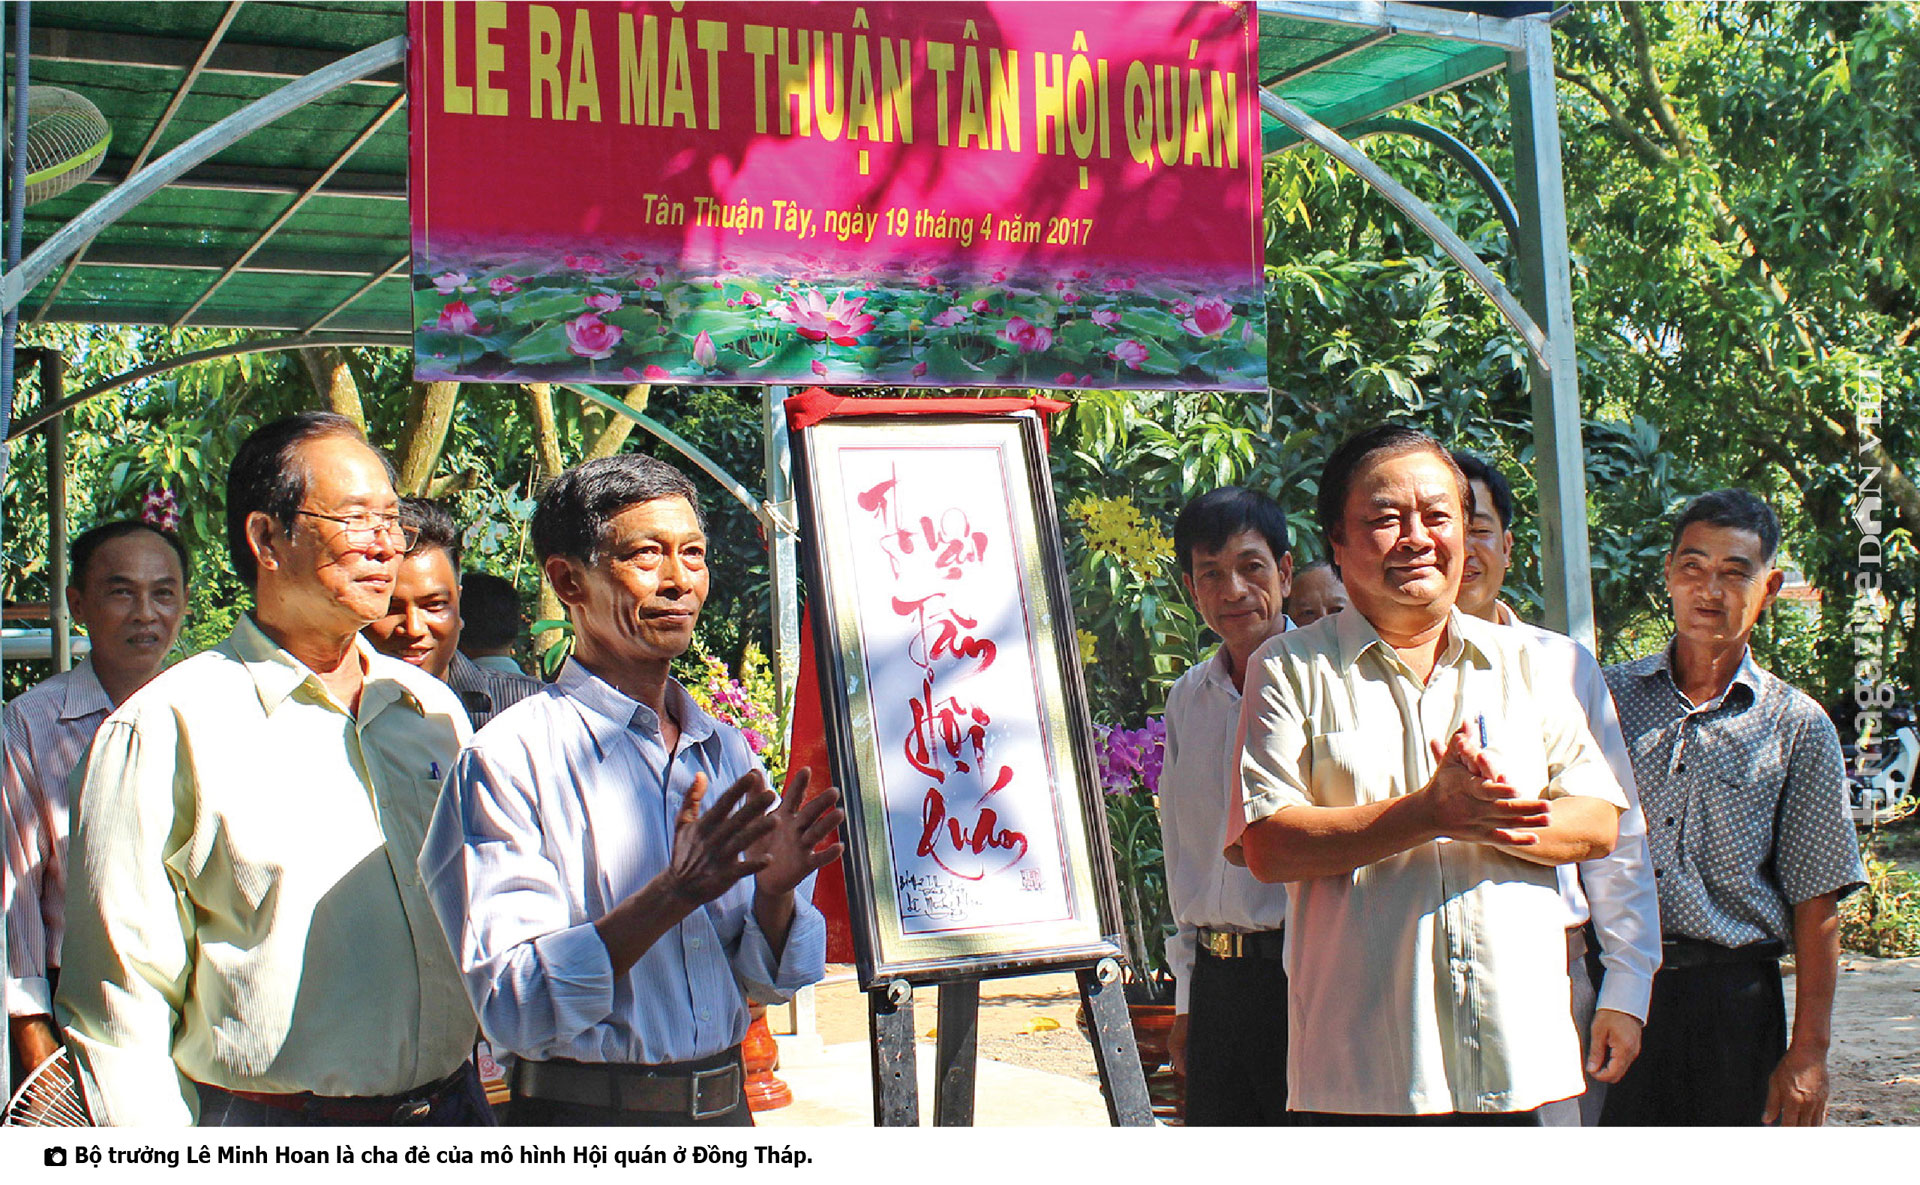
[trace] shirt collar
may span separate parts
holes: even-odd
[[[340,707],[314,672],[263,632],[249,613],[241,614],[228,640],[228,647],[253,681],[264,712],[273,713],[303,685],[309,685],[324,702]],[[403,703],[424,717],[426,710],[413,689],[386,667],[385,656],[379,655],[361,635],[355,634],[353,646],[365,672],[359,717],[368,721],[390,703]]]
[[[88,655],[72,668],[65,683],[63,700],[59,718],[63,720],[73,720],[100,713],[109,713],[114,709],[111,700],[99,680]]]
[[[1765,674],[1755,663],[1750,645],[1743,649],[1742,657],[1726,689],[1712,701],[1691,707],[1695,710],[1711,709],[1725,703],[1736,687],[1744,687],[1748,693],[1748,703],[1757,702],[1764,689],[1763,679]],[[1680,699],[1691,704],[1680,690],[1673,674],[1672,657],[1675,642],[1670,642],[1668,646],[1653,654],[1651,663],[1643,674],[1647,677],[1664,676],[1666,683]]]
[[[1228,669],[1228,653],[1226,645],[1222,642],[1215,650],[1211,658],[1205,662],[1203,679],[1227,690],[1236,698],[1242,694],[1234,685]],[[1291,618],[1283,614],[1281,634],[1297,628]],[[1257,648],[1249,662],[1257,661],[1257,656],[1263,652],[1263,648]]]
[[[1384,657],[1394,664],[1403,665],[1391,647],[1387,645],[1363,614],[1352,608],[1335,616],[1338,663],[1343,670],[1352,667],[1367,650],[1378,645]],[[1489,650],[1479,630],[1497,628],[1464,614],[1450,607],[1445,644],[1435,661],[1437,666],[1453,665],[1470,658],[1483,667],[1489,664]]]
[[[625,694],[570,656],[554,682],[574,705],[593,738],[603,760],[621,736],[634,731],[660,738],[660,721],[653,709]],[[665,705],[679,725],[682,741],[691,745],[704,741],[715,734],[716,722],[674,679],[668,678],[665,691]]]

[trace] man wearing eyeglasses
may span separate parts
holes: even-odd
[[[240,448],[229,474],[226,499],[230,558],[255,600],[223,643],[174,667],[124,703],[100,729],[89,756],[72,843],[65,963],[56,1002],[97,1120],[115,1125],[289,1126],[489,1123],[492,1119],[469,1058],[477,1023],[416,871],[417,856],[442,778],[471,731],[457,696],[442,682],[367,645],[359,630],[386,612],[397,568],[414,532],[400,523],[389,468],[349,420],[329,413],[305,413],[264,426]]]

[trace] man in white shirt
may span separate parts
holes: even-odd
[[[1479,457],[1456,450],[1452,457],[1468,479],[1473,501],[1459,605],[1462,612],[1522,631],[1549,661],[1564,671],[1592,731],[1630,804],[1620,817],[1618,842],[1611,854],[1595,860],[1559,866],[1560,890],[1568,909],[1569,967],[1574,1019],[1586,1056],[1587,1090],[1582,1096],[1543,1107],[1542,1119],[1549,1126],[1597,1126],[1608,1085],[1619,1081],[1637,1056],[1661,951],[1657,885],[1648,859],[1646,823],[1638,802],[1631,760],[1611,694],[1595,656],[1570,638],[1522,622],[1499,597],[1512,556],[1513,493],[1503,474]]]
[[[462,754],[441,798],[419,865],[489,1042],[514,1056],[510,1123],[535,1126],[700,1125],[751,1126],[740,1059],[750,1003],[774,1003],[822,976],[826,925],[804,890],[816,870],[839,857],[838,843],[816,851],[843,819],[831,788],[806,802],[803,774],[780,803],[738,729],[713,720],[668,673],[671,662],[686,651],[709,587],[706,538],[693,487],[677,469],[641,454],[622,454],[569,469],[543,492],[531,526],[534,550],[574,625],[574,650],[554,685],[497,716]]]
[[[1539,1105],[1579,1093],[1583,1083],[1569,1007],[1564,917],[1553,866],[1610,852],[1625,801],[1564,681],[1556,684],[1521,636],[1455,612],[1464,549],[1467,485],[1446,451],[1422,432],[1390,425],[1364,431],[1335,450],[1320,478],[1317,512],[1352,603],[1350,610],[1272,639],[1252,659],[1243,701],[1245,828],[1227,838],[1260,880],[1289,883],[1288,951],[1291,1108],[1316,1123],[1535,1124]]]
[[[91,652],[69,671],[55,675],[5,705],[6,760],[4,782],[8,982],[6,995],[11,1035],[20,1073],[31,1070],[60,1049],[51,1011],[65,924],[66,864],[70,810],[68,776],[85,755],[96,731],[112,710],[157,674],[178,637],[186,607],[187,552],[177,536],[144,521],[123,520],[95,526],[77,538],[70,549],[72,580],[66,595],[73,620],[87,631]]]
[[[1244,1126],[1285,1122],[1287,1045],[1286,982],[1282,960],[1286,899],[1282,886],[1263,884],[1222,856],[1229,811],[1238,805],[1238,711],[1249,658],[1286,623],[1280,608],[1288,592],[1292,566],[1286,516],[1270,498],[1240,487],[1226,487],[1196,497],[1177,516],[1173,534],[1182,583],[1208,627],[1222,639],[1216,652],[1183,675],[1168,695],[1166,757],[1158,792],[1169,895],[1177,928],[1165,948],[1176,983],[1176,1014],[1169,1042],[1174,1064],[1186,1081],[1184,1122],[1189,1126]]]

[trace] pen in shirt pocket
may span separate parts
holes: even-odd
[[[441,772],[436,760],[430,763],[427,775],[431,780],[438,781],[441,777]],[[1483,728],[1483,738],[1484,736],[1484,726]]]

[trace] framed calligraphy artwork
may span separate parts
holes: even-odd
[[[865,988],[895,978],[926,982],[1080,965],[1117,953],[1118,909],[1054,507],[1038,419],[1023,413],[1003,416],[915,415],[830,418],[797,433],[796,460],[827,741],[848,810],[847,887],[858,966]]]

